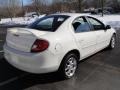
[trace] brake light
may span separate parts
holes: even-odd
[[[49,47],[49,45],[48,41],[44,40],[41,40],[37,39],[34,43],[31,49],[31,52],[41,52],[45,50]]]

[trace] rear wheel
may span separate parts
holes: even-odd
[[[75,54],[71,53],[69,54],[67,54],[64,58],[61,64],[59,71],[59,75],[61,75],[64,79],[68,79],[73,77],[76,71],[78,64],[78,58]]]
[[[108,49],[114,49],[116,44],[116,38],[114,34],[111,39],[110,43],[108,47],[110,48]]]

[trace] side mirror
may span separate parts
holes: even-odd
[[[111,27],[112,26],[108,25],[104,28],[107,30],[107,29],[111,29]]]

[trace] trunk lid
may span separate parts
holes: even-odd
[[[7,33],[6,42],[8,46],[17,50],[26,52],[30,52],[31,50],[31,48],[33,44],[38,37],[39,39],[41,35],[44,35],[48,33],[49,32],[44,31],[40,31],[26,28],[10,28],[12,29],[8,29]]]

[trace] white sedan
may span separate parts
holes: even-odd
[[[10,64],[19,69],[27,72],[39,74],[42,73],[46,73],[58,71],[61,76],[67,79],[73,77],[77,68],[78,64],[78,61],[82,60],[94,54],[103,49],[108,47],[108,48],[112,49],[115,47],[116,39],[116,31],[108,25],[106,25],[99,20],[91,16],[84,15],[82,14],[78,14],[64,13],[62,14],[55,14],[47,16],[44,17],[36,21],[32,24],[25,28],[12,28],[7,31],[6,44],[5,42],[4,49],[4,56],[5,58]]]

